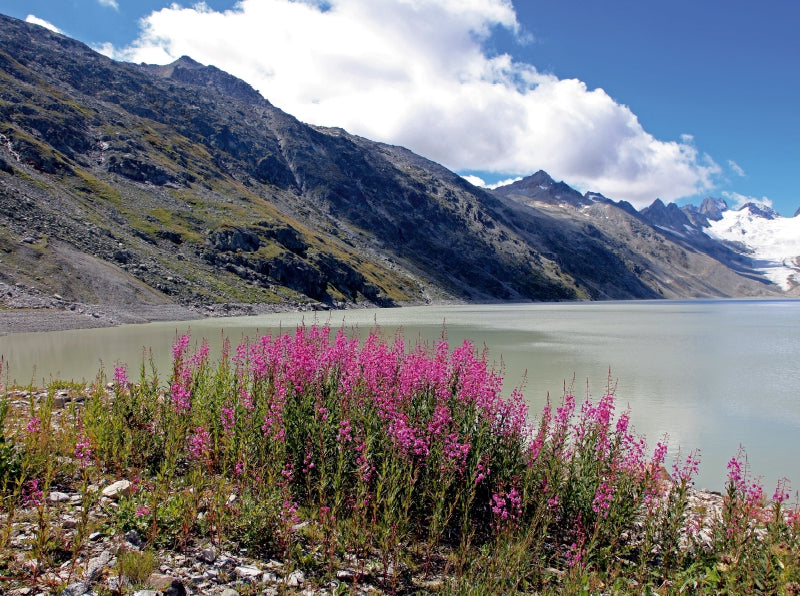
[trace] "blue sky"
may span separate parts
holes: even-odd
[[[794,0],[672,0],[668,2],[547,0],[208,0],[204,3],[145,0],[0,0],[0,12],[14,17],[39,19],[116,59],[165,63],[185,54],[244,78],[277,106],[307,122],[343,128],[369,138],[406,146],[463,174],[490,184],[543,170],[581,190],[593,190],[643,207],[657,198],[697,203],[708,195],[723,197],[732,205],[752,198],[769,202],[784,216],[791,216],[800,205],[800,187],[794,179],[800,163],[800,35],[800,4]]]

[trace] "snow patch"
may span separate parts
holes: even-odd
[[[787,290],[800,284],[800,216],[787,218],[776,215],[771,220],[749,209],[743,209],[738,211],[724,211],[719,221],[712,221],[706,231],[709,236],[717,240],[734,242],[742,244],[751,252],[750,256],[756,261],[757,267],[769,280]]]

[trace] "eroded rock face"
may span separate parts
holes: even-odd
[[[109,172],[121,175],[133,181],[152,184],[156,186],[162,186],[168,183],[176,180],[174,176],[162,168],[133,158],[125,157],[118,159],[113,155],[109,160],[109,164],[108,168]]]
[[[251,231],[239,228],[225,228],[213,232],[208,239],[208,243],[216,250],[221,251],[230,251],[234,252],[239,250],[247,252],[252,252],[257,250],[261,244],[259,237]]]

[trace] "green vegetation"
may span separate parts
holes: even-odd
[[[628,412],[616,413],[612,387],[598,400],[577,401],[571,390],[531,421],[519,390],[506,399],[500,395],[501,380],[469,342],[452,349],[443,339],[434,346],[408,346],[399,335],[389,344],[375,332],[363,340],[317,327],[299,327],[293,335],[264,336],[229,348],[214,363],[205,342],[192,351],[188,335],[174,345],[172,370],[165,383],[143,363],[137,379],[129,379],[127,366],[116,366],[112,384],[100,373],[83,406],[57,410],[54,398],[58,383],[23,410],[9,408],[8,389],[0,406],[0,469],[5,532],[0,533],[0,574],[38,585],[52,567],[78,558],[93,527],[118,535],[133,531],[145,542],[142,551],[117,553],[116,572],[133,584],[143,583],[156,564],[158,549],[185,550],[204,544],[283,561],[286,573],[299,568],[316,588],[330,585],[342,568],[348,570],[336,593],[353,593],[366,579],[386,593],[494,594],[503,593],[570,594],[797,594],[800,586],[800,514],[783,481],[770,500],[748,471],[744,452],[729,460],[726,494],[703,500],[691,487],[700,460],[695,452],[676,457],[670,478],[663,468],[667,447],[662,441],[652,448],[630,428]],[[84,515],[69,540],[54,523],[54,503],[46,498],[53,486],[68,486],[82,494]],[[28,520],[33,527],[25,566],[10,547],[10,531],[16,519]],[[113,506],[103,504],[88,487],[123,477],[134,481]]]

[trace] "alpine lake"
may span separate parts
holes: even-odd
[[[93,381],[102,367],[111,379],[115,365],[127,364],[130,379],[136,379],[144,358],[152,357],[164,386],[169,378],[171,348],[178,336],[190,332],[194,346],[208,339],[213,360],[219,357],[224,337],[233,345],[266,334],[293,333],[297,325],[324,325],[364,335],[375,329],[388,340],[401,332],[410,347],[420,341],[432,346],[444,335],[452,349],[468,339],[479,350],[488,349],[488,359],[502,375],[506,395],[521,385],[534,425],[548,399],[557,407],[566,388],[572,386],[578,404],[588,396],[597,401],[610,385],[615,390],[617,413],[629,407],[635,432],[646,437],[650,451],[666,434],[671,452],[667,459],[668,471],[674,458],[699,449],[702,458],[696,487],[723,491],[727,475],[726,464],[744,446],[754,478],[760,477],[768,497],[779,478],[792,480],[793,493],[800,485],[800,300],[695,300],[423,306],[402,308],[286,313],[90,329],[0,336],[0,354],[5,358],[2,381],[43,386],[53,380]]]

